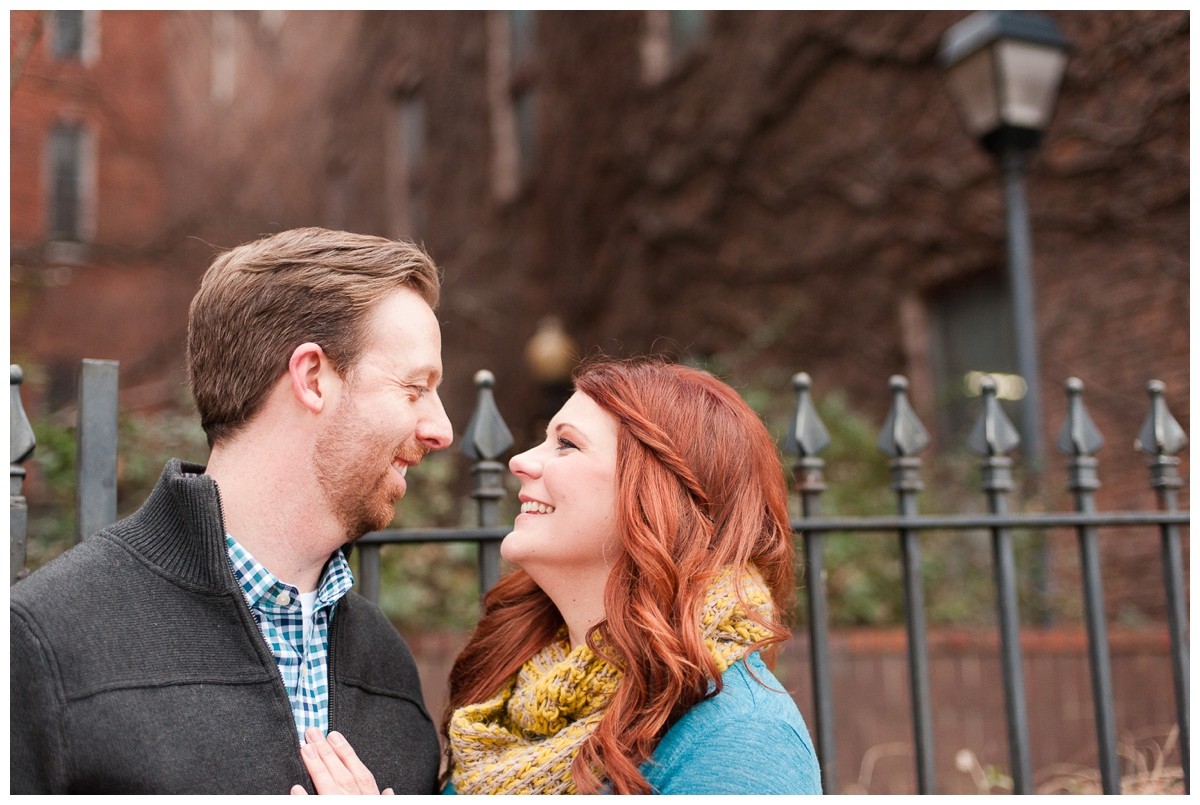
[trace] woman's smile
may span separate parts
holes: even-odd
[[[535,500],[522,500],[521,505],[521,514],[550,514],[555,511],[555,507]]]

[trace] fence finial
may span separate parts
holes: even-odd
[[[36,438],[22,404],[20,389],[23,379],[23,371],[19,365],[10,363],[10,464],[21,464],[29,458],[36,446]]]
[[[1151,407],[1135,441],[1135,449],[1151,455],[1173,455],[1181,451],[1188,442],[1186,433],[1169,411],[1164,398],[1165,384],[1158,380],[1150,380],[1147,385],[1147,390],[1151,400]]]
[[[908,380],[901,375],[893,375],[889,381],[892,397],[892,404],[877,443],[878,449],[886,455],[896,458],[906,456],[913,456],[925,449],[929,442],[929,436],[907,399]]]
[[[797,394],[796,407],[785,440],[785,451],[804,457],[815,456],[830,444],[830,436],[819,415],[810,393],[811,379],[807,373],[801,372],[793,376],[792,384]]]
[[[10,364],[10,392],[11,396],[10,415],[10,584],[14,584],[28,573],[26,567],[28,510],[22,487],[27,472],[21,464],[30,457],[36,445],[36,439],[23,407],[20,392],[20,385],[23,380],[23,372],[19,365]]]
[[[478,392],[476,409],[464,433],[462,451],[477,462],[472,469],[474,482],[471,494],[478,504],[479,525],[486,528],[499,525],[499,503],[506,493],[503,481],[504,466],[496,461],[513,443],[512,436],[496,405],[492,391],[495,380],[491,371],[481,370],[473,376]],[[479,542],[479,572],[481,592],[489,591],[499,578],[500,566],[499,541],[493,540]]]
[[[1091,456],[1103,445],[1104,439],[1087,412],[1082,397],[1084,382],[1078,378],[1072,377],[1067,380],[1065,385],[1068,397],[1068,405],[1067,418],[1057,443],[1059,450],[1066,455],[1081,456]]]
[[[1020,442],[1020,435],[1005,413],[997,398],[995,379],[989,375],[981,379],[981,391],[983,398],[983,409],[968,439],[968,447],[977,454],[984,456],[1002,456],[1014,449]]]
[[[489,370],[479,370],[474,377],[474,382],[478,390],[478,395],[476,408],[463,436],[462,452],[473,459],[493,461],[500,457],[513,443],[513,438],[496,405],[492,391],[495,381],[494,376]]]

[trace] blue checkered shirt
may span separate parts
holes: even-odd
[[[328,668],[329,628],[336,603],[353,587],[354,578],[344,554],[340,549],[333,554],[322,575],[313,609],[313,623],[309,638],[305,641],[302,607],[297,588],[277,579],[227,533],[226,538],[227,551],[234,575],[267,644],[278,665],[291,705],[300,743],[304,743],[304,731],[312,725],[326,735],[329,725],[329,685]]]

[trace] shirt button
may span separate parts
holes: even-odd
[[[282,591],[277,594],[275,601],[281,606],[288,606],[291,601],[291,595],[286,591]]]

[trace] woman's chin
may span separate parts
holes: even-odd
[[[520,567],[520,561],[521,551],[518,543],[522,540],[515,527],[514,530],[509,532],[502,540],[500,546],[500,554],[503,559],[511,564]]]
[[[538,541],[544,538],[518,523],[509,534],[504,537],[500,546],[500,554],[503,559],[514,566],[530,571],[532,567],[539,564],[539,558],[544,559],[548,557],[545,545],[539,546]]]

